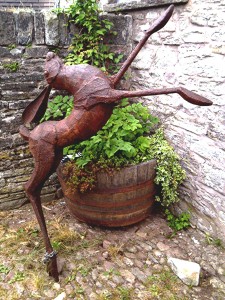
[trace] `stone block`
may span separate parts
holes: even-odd
[[[60,45],[69,45],[68,31],[69,31],[68,17],[64,14],[61,14],[58,16],[59,20],[59,41]]]
[[[16,28],[14,16],[13,12],[10,11],[0,10],[0,42],[1,46],[5,46],[13,44],[17,43],[16,42]]]
[[[72,43],[72,40],[75,34],[79,34],[79,30],[77,26],[75,24],[71,23],[69,25],[68,43],[68,44]]]
[[[32,43],[34,26],[34,22],[33,19],[34,19],[32,10],[28,12],[22,11],[18,11],[17,15],[16,16],[16,24],[17,36],[17,40],[18,44],[23,45],[27,45],[31,43]]]
[[[23,56],[25,49],[25,47],[20,47],[20,46],[16,48],[12,48],[14,49],[10,50],[10,54],[14,57],[19,58]]]
[[[131,0],[133,1],[128,1],[120,3],[110,2],[112,4],[104,5],[103,6],[104,10],[108,12],[115,12],[122,11],[135,10],[145,8],[157,7],[162,5],[166,5],[183,3],[187,3],[189,1],[187,0],[153,0],[155,1],[149,0],[142,0],[144,1],[136,0]]]
[[[44,16],[42,12],[36,12],[34,16],[34,20],[35,36],[35,42],[37,45],[41,45],[45,43],[45,27]]]
[[[37,46],[39,47],[35,47],[27,48],[26,50],[26,54],[27,58],[45,58],[48,51],[48,47],[44,46]]]
[[[183,33],[183,37],[181,34],[181,37],[185,43],[199,44],[206,43],[207,43],[208,39],[207,34],[204,28],[198,27],[196,26],[195,28],[194,26],[187,28]]]
[[[113,23],[113,28],[111,29],[117,33],[118,34],[114,35],[110,34],[104,40],[105,43],[110,44],[121,45],[125,45],[131,42],[132,34],[132,17],[128,15],[123,16],[119,15],[120,16],[116,15],[110,14],[106,16],[104,14],[102,18],[106,18]]]
[[[59,20],[56,14],[51,11],[47,10],[43,10],[45,26],[45,41],[46,45],[53,46],[58,46],[59,44]]]
[[[201,175],[199,179],[201,182],[210,187],[216,191],[222,194],[224,193],[225,189],[225,173],[224,169],[215,168],[210,162],[208,162],[201,166]]]
[[[9,49],[5,47],[1,47],[0,45],[0,57],[3,58],[8,57],[6,58],[10,57],[8,58],[12,57],[12,54],[11,54]]]
[[[201,269],[199,264],[196,263],[171,257],[168,259],[168,263],[172,269],[175,274],[186,284],[192,286],[197,286],[199,285],[200,269]]]

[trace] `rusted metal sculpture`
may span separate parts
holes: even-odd
[[[51,88],[59,90],[65,90],[74,96],[74,108],[68,117],[60,121],[47,121],[40,124],[30,132],[25,126],[21,126],[20,133],[25,140],[29,141],[29,147],[35,161],[35,168],[30,179],[25,185],[25,191],[33,207],[43,235],[46,249],[45,261],[48,263],[48,270],[50,275],[54,277],[55,281],[59,280],[56,257],[56,253],[52,247],[48,235],[45,221],[40,199],[41,190],[46,180],[57,168],[62,158],[62,151],[64,147],[89,138],[102,128],[109,118],[116,102],[125,97],[133,97],[177,93],[187,101],[193,104],[203,106],[212,105],[211,101],[196,94],[182,87],[174,88],[166,88],[141,91],[130,91],[116,90],[115,87],[147,40],[152,34],[165,26],[172,14],[174,7],[171,5],[165,12],[150,28],[122,66],[119,72],[114,76],[108,77],[100,70],[95,67],[88,65],[83,65],[65,66],[59,57],[52,52],[47,53],[44,76],[49,84],[34,101],[28,105],[22,116],[24,124],[40,120],[46,110],[48,98]]]

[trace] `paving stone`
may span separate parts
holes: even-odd
[[[127,282],[132,283],[132,285],[135,281],[135,277],[130,271],[126,270],[120,270],[121,276],[123,276]]]
[[[124,256],[130,258],[131,259],[135,259],[137,255],[133,253],[125,252],[124,251]]]
[[[103,248],[106,249],[110,246],[112,245],[110,241],[104,240],[103,243]]]
[[[138,268],[132,268],[131,271],[134,276],[136,276],[137,279],[141,282],[145,282],[146,280],[146,274]],[[140,286],[139,287],[140,289]]]
[[[70,285],[72,284],[67,284],[65,287],[65,291],[67,295],[73,294],[72,293],[74,290],[72,286]]]
[[[111,262],[107,261],[104,262],[104,267],[106,271],[109,271],[115,268],[115,264]]]
[[[170,247],[167,245],[161,242],[157,243],[157,246],[159,250],[163,252],[164,251],[168,250]]]
[[[162,252],[157,250],[154,250],[153,252],[156,257],[161,257],[162,256]]]
[[[117,275],[113,275],[112,277],[112,281],[116,283],[117,285],[121,285],[125,282],[124,281],[122,277]]]
[[[146,238],[147,237],[147,233],[145,232],[139,231],[135,233],[138,234],[136,235],[142,238]]]
[[[124,256],[123,261],[127,266],[133,266],[134,264],[132,260],[126,257],[125,258]]]
[[[134,262],[135,266],[137,266],[139,268],[143,268],[144,263],[142,261],[135,259]]]
[[[127,251],[135,254],[135,252],[136,254],[138,250],[137,249],[135,246],[128,246],[130,247],[126,247],[126,249]]]

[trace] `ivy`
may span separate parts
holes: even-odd
[[[150,150],[152,158],[157,158],[157,163],[156,176],[155,183],[159,185],[161,191],[161,195],[156,197],[156,200],[161,202],[162,206],[168,206],[172,203],[178,202],[179,200],[178,188],[185,178],[186,174],[180,163],[180,159],[178,155],[174,150],[172,146],[170,145],[166,139],[162,127],[155,132],[155,133],[150,139]]]
[[[104,37],[108,34],[116,35],[116,32],[112,30],[113,23],[108,20],[104,19],[100,15],[100,11],[96,0],[76,0],[67,8],[64,10],[57,9],[57,13],[61,13],[63,12],[68,16],[70,25],[72,23],[76,25],[79,31],[78,33],[74,34],[71,44],[69,48],[69,53],[65,59],[67,65],[82,64],[90,64],[102,69],[104,71],[109,71],[111,66],[117,63],[122,59],[123,55],[110,52],[109,46],[104,43]]]

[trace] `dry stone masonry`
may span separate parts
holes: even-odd
[[[132,83],[133,89],[158,87],[186,86],[213,101],[214,105],[208,108],[194,107],[175,95],[171,96],[163,96],[142,99],[152,110],[160,116],[166,127],[166,132],[172,143],[183,159],[183,164],[187,172],[187,178],[181,190],[181,202],[175,207],[177,211],[190,210],[192,217],[192,223],[206,232],[225,240],[225,105],[225,17],[225,1],[207,1],[193,0],[175,7],[175,11],[172,18],[164,28],[152,36],[147,45],[137,57],[132,69]],[[126,10],[129,4],[129,13],[133,18],[133,32],[134,44],[139,40],[150,23],[158,17],[165,8],[157,7],[140,10],[142,1],[125,1],[105,5],[106,10],[114,11],[119,9],[123,2]],[[138,3],[139,10],[133,10]],[[131,3],[135,4],[132,10]]]

